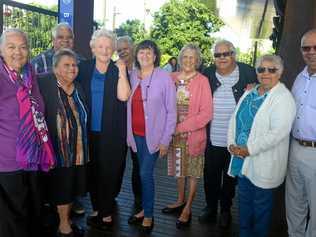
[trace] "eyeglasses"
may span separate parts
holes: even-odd
[[[223,56],[224,57],[232,56],[233,54],[233,52],[231,51],[227,51],[229,52],[215,53],[214,52],[214,57],[217,58],[219,58]]]
[[[263,67],[260,67],[256,68],[257,73],[262,74],[260,73],[268,72],[273,74],[277,72],[278,70],[278,68],[273,68]]]
[[[314,46],[301,46],[302,51],[305,52],[310,52],[312,48],[315,52],[316,50],[316,45],[312,45]]]

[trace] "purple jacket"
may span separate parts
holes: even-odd
[[[155,68],[153,74],[142,80],[138,79],[137,75],[138,71],[134,70],[131,75],[131,83],[132,93],[127,104],[127,140],[128,146],[132,147],[133,151],[137,151],[132,129],[132,124],[131,105],[133,94],[140,83],[141,86],[145,119],[145,130],[146,142],[150,153],[158,152],[160,144],[168,146],[172,138],[176,125],[176,118],[177,114],[176,107],[176,90],[175,85],[169,74],[160,68]]]
[[[17,85],[12,82],[6,72],[3,66],[2,60],[0,60],[0,172],[5,172],[16,171],[21,169],[18,165],[16,161],[16,143],[18,131],[19,121],[19,109],[17,99],[16,100]],[[42,113],[44,109],[42,98],[40,94],[37,82],[33,76],[33,84],[32,93],[36,100],[39,104],[39,108]]]

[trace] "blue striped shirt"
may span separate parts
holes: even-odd
[[[239,70],[237,65],[235,69],[230,75],[223,76],[217,73],[216,74],[217,79],[220,81],[221,85],[215,92],[213,96],[213,119],[211,123],[210,130],[210,138],[212,145],[216,146],[225,147],[227,146],[227,135],[229,123],[230,118],[234,111],[236,106],[236,102],[233,93],[232,87],[238,82],[239,78]]]

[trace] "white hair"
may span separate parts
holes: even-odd
[[[123,42],[127,43],[129,46],[129,47],[133,47],[133,39],[132,41],[131,37],[127,36],[120,36],[122,37],[118,37],[117,40],[117,44]]]
[[[281,57],[277,55],[264,55],[260,57],[256,60],[256,66],[255,64],[256,69],[261,66],[263,62],[267,61],[273,63],[278,70],[277,72],[280,76],[283,73],[284,67],[283,61]]]
[[[101,37],[105,37],[111,40],[112,42],[113,50],[117,49],[116,48],[116,35],[112,32],[103,28],[98,30],[97,30],[92,34],[90,42],[90,47],[94,47],[94,46],[96,39],[100,38]]]
[[[197,58],[197,62],[195,66],[196,70],[197,69],[201,66],[202,62],[202,54],[200,49],[196,44],[190,43],[186,45],[185,45],[181,50],[178,57],[178,61],[181,69],[182,65],[182,61],[183,55],[186,50],[193,50],[195,53]]]
[[[0,45],[1,47],[6,40],[7,35],[10,34],[18,34],[22,36],[25,40],[27,46],[29,49],[29,42],[27,33],[26,33],[23,31],[17,28],[11,28],[4,30],[0,38]]]
[[[236,55],[236,49],[232,42],[231,42],[227,40],[218,40],[220,41],[216,41],[213,47],[213,52],[215,52],[216,48],[221,45],[225,45],[225,46],[229,47],[230,51],[232,51],[234,56]]]
[[[74,38],[73,30],[71,26],[66,22],[62,22],[58,24],[52,29],[52,37],[55,39],[57,36],[59,30],[63,28],[64,28],[68,29],[71,33],[73,38]]]

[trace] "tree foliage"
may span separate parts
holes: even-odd
[[[52,43],[51,34],[51,30],[57,23],[57,17],[47,15],[18,8],[14,7],[15,8],[9,8],[9,14],[5,15],[4,20],[4,29],[9,28],[18,28],[26,32],[29,38],[31,51],[31,57],[35,56],[41,52],[51,47],[51,41]],[[48,10],[56,11],[57,5]],[[45,8],[38,4],[33,4],[38,7]]]
[[[216,15],[218,15],[217,3],[216,0],[200,0],[200,2],[206,5],[210,12],[211,12]]]
[[[154,20],[150,35],[158,44],[163,53],[175,56],[179,54],[180,49],[186,44],[190,42],[195,43],[200,47],[202,52],[204,61],[208,63],[211,57],[210,53],[210,49],[215,40],[209,35],[219,30],[223,23],[215,14],[211,13],[205,5],[198,0],[170,0],[161,7],[159,11],[154,14]]]
[[[116,32],[117,36],[122,36],[127,35],[131,37],[134,42],[138,42],[144,39],[146,34],[145,28],[143,23],[139,20],[137,19],[133,19],[135,20],[128,20],[120,25],[116,30],[115,28],[115,34]]]

